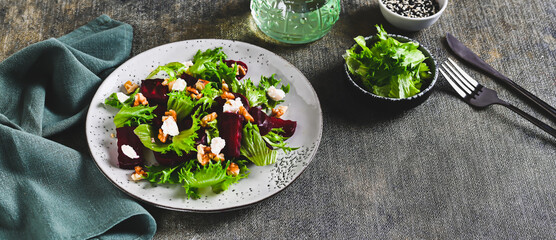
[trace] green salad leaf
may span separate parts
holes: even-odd
[[[195,140],[198,136],[196,131],[200,129],[200,119],[198,118],[199,110],[192,116],[193,122],[190,128],[179,132],[179,134],[173,137],[171,143],[163,143],[158,140],[158,131],[150,125],[146,124],[142,124],[137,127],[134,132],[138,137],[145,147],[154,151],[159,152],[166,153],[170,151],[174,151],[178,156],[182,156],[184,153],[188,153],[195,150]]]
[[[205,79],[211,81],[205,77],[212,74],[205,74],[206,71],[213,67],[216,68],[215,64],[227,58],[226,54],[223,52],[221,47],[213,49],[208,49],[205,51],[198,50],[192,60],[194,65],[188,68],[188,73],[197,78]]]
[[[266,142],[260,134],[257,125],[251,124],[249,121],[244,127],[242,131],[243,135],[240,149],[241,155],[245,156],[257,166],[263,166],[275,163],[277,156],[277,152],[270,149],[266,146]]]
[[[263,136],[262,137],[268,144],[277,149],[281,149],[286,153],[290,151],[298,149],[299,148],[288,147],[286,142],[284,141],[288,139],[288,138],[281,135],[279,134],[284,132],[285,131],[281,128],[273,128],[270,132]]]
[[[198,190],[199,188],[208,187],[219,183],[225,181],[228,176],[226,173],[226,170],[230,163],[229,161],[224,167],[219,163],[214,163],[211,161],[210,163],[204,166],[200,167],[196,164],[189,164],[189,166],[182,168],[178,174],[179,176],[179,182],[182,183],[189,198],[199,198]],[[193,168],[193,166],[197,166],[197,168]]]
[[[150,79],[151,78],[161,71],[164,71],[169,77],[169,81],[173,81],[175,80],[183,73],[187,70],[187,68],[183,63],[177,62],[172,62],[165,65],[157,67],[157,68],[148,75],[146,79]]]
[[[183,166],[183,164],[179,165],[174,167],[156,166],[151,166],[147,167],[147,170],[145,179],[152,183],[158,184],[162,184],[166,183],[170,184],[174,184],[179,182],[178,171],[175,170]]]
[[[261,106],[264,109],[271,109],[277,107],[275,106],[285,101],[283,100],[275,101],[267,96],[267,89],[272,86],[277,88],[281,81],[280,79],[276,79],[274,74],[269,77],[262,76],[258,85],[259,86],[255,86],[251,79],[243,79],[241,83],[238,86],[237,92],[245,96],[249,102],[251,107]],[[289,84],[279,87],[287,94],[291,88]]]
[[[139,91],[141,89],[137,88],[123,103],[119,101],[117,93],[112,93],[109,97],[105,99],[105,104],[109,106],[111,106],[115,108],[121,109],[124,105],[128,106],[132,106],[133,102],[134,102],[135,96]]]
[[[172,110],[176,111],[178,121],[181,121],[191,113],[195,105],[195,104],[194,100],[190,97],[187,91],[173,91],[167,94],[169,96],[167,104],[168,104],[168,109],[172,109]]]
[[[360,80],[363,87],[377,95],[385,97],[398,98],[406,98],[414,95],[420,92],[423,79],[428,79],[431,75],[428,66],[423,61],[427,59],[419,49],[419,44],[412,42],[407,42],[403,43],[387,35],[386,31],[382,27],[377,25],[377,36],[378,40],[372,47],[368,47],[364,37],[360,36],[354,38],[356,45],[345,52],[344,56],[349,72]]]
[[[148,107],[150,106],[144,106],[140,105],[135,107],[131,107],[126,105],[123,105],[119,112],[114,116],[114,121],[116,128],[127,126],[137,126],[148,123],[156,116],[153,112],[158,106]]]

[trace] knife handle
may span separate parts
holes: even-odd
[[[542,109],[550,115],[552,121],[556,121],[556,109],[541,99],[531,93],[508,78],[497,71],[491,68],[494,72],[490,71],[487,71],[491,69],[484,69],[488,72],[493,76],[509,85],[512,88],[524,96],[529,100],[535,103]]]

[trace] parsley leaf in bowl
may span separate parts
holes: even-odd
[[[377,25],[378,34],[376,35],[377,40],[372,47],[367,46],[368,40],[361,36],[355,37],[356,44],[351,48],[347,50],[344,56],[349,72],[359,80],[359,84],[368,91],[379,96],[391,98],[407,98],[415,95],[421,92],[422,81],[432,77],[429,67],[425,62],[427,58],[419,48],[419,44],[413,41],[401,42],[394,38],[388,35],[382,27]]]

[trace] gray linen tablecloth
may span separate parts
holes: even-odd
[[[440,63],[452,56],[444,39],[446,31],[452,33],[495,68],[551,105],[556,106],[556,2],[539,0],[464,0],[452,1],[439,21],[430,28],[414,33],[403,32],[388,24],[380,13],[377,1],[343,0],[340,19],[329,34],[317,42],[298,46],[278,44],[263,35],[254,25],[247,0],[153,1],[113,1],[105,0],[83,1],[20,1],[0,0],[0,60],[33,43],[52,37],[59,37],[103,14],[132,25],[134,29],[132,56],[158,45],[182,40],[202,38],[234,39],[261,46],[283,57],[302,71],[314,87],[322,104],[324,123],[322,141],[316,156],[305,172],[289,187],[275,196],[247,209],[219,214],[194,214],[168,211],[144,205],[157,221],[158,229],[155,238],[164,239],[199,238],[203,239],[224,238],[433,238],[555,238],[556,231],[556,140],[506,108],[495,106],[482,110],[473,109],[458,98],[442,77],[429,100],[416,108],[397,115],[381,115],[371,109],[362,108],[345,85],[341,54],[354,43],[352,38],[358,35],[368,36],[375,33],[373,25],[382,23],[387,31],[412,37],[427,47]],[[502,84],[466,66],[467,70],[480,82],[498,92],[500,96],[551,125],[555,124]]]

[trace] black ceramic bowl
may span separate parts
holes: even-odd
[[[436,62],[434,58],[426,48],[419,43],[419,50],[424,54],[426,58],[425,62],[431,71],[432,77],[422,81],[421,92],[413,96],[406,98],[392,98],[375,95],[371,92],[364,89],[362,84],[358,77],[351,75],[346,64],[344,64],[344,68],[347,78],[348,85],[354,90],[356,96],[367,105],[378,110],[393,111],[397,111],[406,110],[417,106],[424,102],[430,95],[435,84],[436,84],[438,73]],[[418,43],[417,41],[400,35],[388,34],[388,36],[392,37],[401,42],[407,42],[412,41]],[[378,40],[378,36],[366,37],[367,46],[371,47]]]

